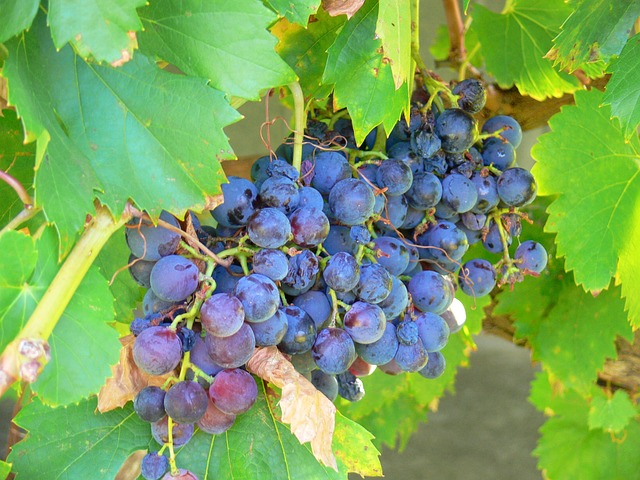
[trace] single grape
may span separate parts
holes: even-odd
[[[140,259],[131,253],[128,260],[129,264],[128,269],[134,281],[144,288],[150,288],[150,277],[151,271],[156,261],[149,261]]]
[[[323,272],[323,277],[328,286],[334,290],[341,292],[346,292],[352,290],[358,283],[360,276],[360,268],[355,258],[347,252],[338,252],[329,259]]]
[[[460,109],[454,108],[450,108],[441,113],[436,121],[435,132],[442,141],[442,149],[446,152],[456,153],[465,151],[472,146],[477,137],[477,125],[475,119],[468,113]]]
[[[157,297],[166,301],[177,302],[182,301],[194,293],[198,285],[199,271],[196,265],[190,260],[178,255],[171,255],[161,258],[152,269],[150,277],[151,288]]]
[[[349,226],[361,224],[365,221],[372,215],[375,202],[373,191],[364,181],[352,178],[348,178],[340,181],[332,188],[329,197],[329,203],[330,209],[334,217],[340,222]]]
[[[430,312],[426,312],[419,315],[415,320],[415,322],[418,328],[418,333],[423,345],[427,352],[439,351],[447,344],[450,333],[448,325],[441,316],[435,314]]]
[[[257,204],[258,191],[254,184],[247,180],[239,177],[228,176],[229,183],[221,185],[223,197],[223,203],[217,206],[211,213],[214,219],[220,224],[226,227],[238,228],[246,225],[249,218],[252,215]]]
[[[394,359],[397,365],[405,372],[414,372],[418,371],[424,367],[428,360],[428,355],[425,348],[421,342],[416,342],[410,345],[407,345],[400,343]]]
[[[412,345],[416,343],[419,339],[418,332],[418,328],[416,323],[409,319],[399,322],[396,328],[396,334],[398,338],[399,343],[403,345]]]
[[[361,400],[365,394],[364,386],[361,380],[351,373],[347,371],[336,376],[336,378],[338,385],[338,394],[343,398],[349,401],[354,402]]]
[[[325,395],[329,400],[333,402],[337,398],[338,394],[338,383],[334,375],[329,374],[324,372],[320,370],[315,370],[311,372],[311,382],[315,388]]]
[[[544,270],[547,264],[548,259],[548,255],[543,245],[534,241],[528,240],[519,245],[514,256],[514,260],[517,260],[516,265],[521,271],[532,272],[538,274]]]
[[[434,352],[428,352],[428,361],[425,367],[421,369],[418,373],[425,378],[430,379],[437,378],[443,374],[446,367],[446,360],[444,356],[441,352],[438,351]]]
[[[445,220],[442,220],[428,230],[426,234],[426,238],[427,244],[435,248],[428,249],[429,254],[435,259],[439,261],[455,261],[460,260],[469,248],[468,240],[463,231],[458,228],[455,224]],[[418,244],[423,245],[424,240],[422,236],[418,239]]]
[[[407,211],[404,222],[400,225],[400,229],[406,230],[414,228],[420,224],[425,217],[425,213],[423,210],[419,210],[412,207],[408,205]]]
[[[352,254],[356,253],[358,246],[356,242],[350,237],[350,229],[351,228],[339,225],[331,225],[329,233],[322,245],[325,250],[331,255],[333,255],[340,251],[344,251]]]
[[[469,211],[476,205],[478,198],[478,193],[475,184],[468,178],[460,174],[453,173],[444,178],[442,182],[442,198],[441,202],[449,207],[457,213],[461,213]]]
[[[488,217],[484,214],[479,214],[470,212],[466,212],[460,215],[462,224],[469,230],[474,231],[479,231],[483,229],[485,225]]]
[[[235,286],[233,294],[240,300],[244,309],[246,322],[259,322],[264,321],[271,317],[275,312],[280,304],[280,298],[277,287],[273,281],[264,275],[258,274],[251,274],[240,279]]]
[[[141,219],[137,219],[129,223],[125,231],[127,244],[129,248],[135,257],[148,261],[156,261],[163,257],[174,253],[180,241],[181,237],[179,233],[169,230],[163,227],[155,226],[145,221],[140,225]],[[167,212],[162,211],[159,218],[177,228],[181,228],[177,219]]]
[[[453,87],[452,93],[460,97],[457,102],[459,107],[467,112],[474,114],[479,112],[484,108],[486,101],[486,92],[482,83],[476,79],[465,79]]]
[[[319,191],[312,187],[303,186],[299,190],[299,208],[306,207],[311,207],[316,208],[322,211],[324,202],[322,195]]]
[[[315,154],[315,157],[311,160],[314,165],[313,170],[313,177],[311,181],[311,186],[318,190],[322,194],[327,195],[331,190],[339,181],[350,178],[352,174],[350,165],[342,152],[328,151],[323,151]]]
[[[216,293],[204,302],[200,310],[200,319],[203,328],[210,334],[219,337],[227,337],[237,332],[241,327],[244,321],[244,310],[241,301],[236,297],[228,293]]]
[[[281,342],[287,330],[288,326],[287,317],[281,310],[277,310],[275,314],[264,322],[248,324],[253,331],[255,339],[256,346],[260,347],[275,346]]]
[[[313,352],[310,350],[306,351],[306,352],[298,354],[293,354],[290,356],[290,360],[296,371],[304,375],[310,373],[318,368],[313,358]]]
[[[212,376],[214,376],[225,368],[214,362],[210,356],[205,342],[202,338],[198,336],[192,349],[190,355],[190,362],[192,363],[206,374]],[[197,377],[197,381],[205,388],[209,388],[209,384],[203,377]],[[187,379],[191,380],[195,379],[193,374],[190,370],[187,374]]]
[[[361,225],[351,226],[349,236],[356,244],[361,245],[365,245],[371,241],[371,234],[368,229],[364,226]]]
[[[145,315],[149,315],[155,313],[165,310],[175,305],[176,302],[171,301],[167,301],[160,299],[150,288],[145,294],[143,298],[142,308]]]
[[[302,207],[297,209],[290,215],[289,219],[293,236],[293,240],[297,245],[307,248],[316,246],[324,241],[329,234],[330,226],[328,218],[321,210],[314,207]]]
[[[421,312],[430,312],[438,314],[442,313],[448,308],[452,301],[454,296],[454,288],[450,280],[446,277],[438,273],[430,271],[423,271],[416,274],[410,281],[407,287],[408,291],[412,298],[413,303]]]
[[[211,435],[215,435],[223,433],[231,428],[235,421],[236,415],[224,413],[213,403],[208,396],[208,405],[204,415],[197,423],[197,426],[203,431]]]
[[[371,375],[377,368],[377,366],[368,363],[358,356],[354,362],[349,368],[349,372],[358,377],[365,377]]]
[[[270,176],[267,172],[268,167],[271,163],[271,158],[268,154],[267,156],[263,156],[254,161],[251,167],[250,174],[251,178],[256,184],[260,184]]]
[[[250,239],[254,244],[264,248],[278,248],[284,245],[288,241],[291,234],[291,226],[288,219],[285,214],[275,208],[264,208],[255,211],[249,218],[247,224],[247,233]]]
[[[508,141],[515,149],[520,145],[522,138],[522,130],[518,122],[510,116],[498,115],[487,120],[482,127],[482,133],[493,133],[501,130],[499,136]]]
[[[432,157],[441,147],[441,139],[430,130],[432,130],[430,126],[427,128],[423,128],[419,129],[412,134],[410,142],[412,150],[420,157],[425,158]]]
[[[452,334],[458,332],[462,328],[466,321],[466,311],[464,305],[455,297],[447,310],[440,315],[445,321],[449,327]]]
[[[307,313],[313,320],[318,330],[330,319],[332,311],[331,304],[324,292],[312,290],[298,296],[293,299],[293,304]]]
[[[182,348],[182,352],[185,353],[191,351],[195,343],[197,334],[191,329],[182,326],[177,329],[177,334],[181,342]]]
[[[411,186],[413,181],[413,174],[409,165],[401,160],[393,159],[389,159],[382,162],[377,171],[377,185],[381,188],[387,188],[385,194],[389,196],[396,196],[404,194]]]
[[[495,178],[491,175],[484,177],[478,172],[474,172],[471,178],[472,183],[474,184],[477,190],[477,194],[478,200],[472,210],[473,213],[486,214],[491,210],[498,205],[500,199],[499,198],[497,190],[497,186]]]
[[[133,348],[133,357],[136,364],[142,370],[151,375],[163,375],[170,372],[176,368],[182,357],[182,344],[175,331],[165,327],[159,326],[154,326],[144,330],[136,337]]]
[[[302,252],[294,256],[289,259],[289,268],[286,276],[283,281],[282,288],[286,291],[284,287],[289,286],[294,290],[298,290],[297,294],[307,290],[315,283],[317,275],[319,271],[319,262],[317,257],[309,250],[303,250]]]
[[[224,370],[217,375],[209,390],[209,396],[217,408],[225,413],[233,415],[238,415],[249,410],[256,400],[258,391],[256,382],[252,375],[246,371],[237,368],[235,369]]]
[[[360,277],[357,285],[353,290],[357,297],[364,302],[375,304],[380,302],[389,296],[392,286],[392,276],[384,267],[378,264],[368,264],[362,266],[360,270]]]
[[[136,413],[141,419],[147,422],[155,422],[163,418],[166,414],[164,406],[165,391],[156,386],[147,386],[138,392],[134,400],[133,406]]]
[[[263,206],[276,208],[287,216],[299,206],[299,193],[296,184],[291,180],[285,177],[270,177],[261,184],[258,198]]]
[[[194,424],[181,424],[173,421],[172,434],[174,447],[179,447],[186,444],[192,437],[194,432]],[[163,445],[169,441],[168,434],[168,421],[169,417],[165,416],[160,420],[151,424],[151,432],[153,437],[158,444]]]
[[[373,241],[377,256],[378,264],[383,266],[392,276],[401,275],[406,269],[409,263],[409,252],[407,247],[401,240],[386,236],[380,236]]]
[[[536,198],[537,184],[533,176],[529,171],[519,167],[514,167],[506,170],[501,174],[497,181],[497,189],[501,200],[508,206],[520,207],[530,204]]]
[[[443,192],[441,182],[433,173],[416,173],[411,187],[405,195],[410,207],[418,210],[423,211],[436,206],[440,200]]]
[[[158,452],[150,452],[144,456],[141,462],[141,475],[146,480],[160,480],[169,467],[169,459],[163,455],[158,454]]]
[[[279,281],[284,279],[287,275],[289,266],[287,257],[285,253],[279,250],[271,249],[261,249],[253,255],[253,262],[252,264],[254,273],[264,275],[274,281]]]
[[[489,294],[496,284],[496,272],[491,263],[483,259],[473,259],[465,263],[462,267],[459,273],[459,286],[464,293],[470,296],[477,297],[481,297]]]
[[[422,158],[418,156],[412,147],[410,141],[403,141],[395,144],[390,148],[387,148],[387,152],[388,158],[391,158],[401,160],[407,164],[411,169],[415,177],[415,175],[424,171],[424,166]],[[373,178],[375,183],[376,177]]]
[[[398,317],[406,308],[409,302],[407,288],[395,275],[392,280],[392,286],[390,294],[384,300],[377,304],[381,308],[387,319],[392,319]]]
[[[356,356],[354,342],[348,333],[344,330],[337,328],[326,328],[319,331],[312,349],[312,355],[319,369],[328,374],[336,374],[341,373],[347,370],[355,360]]]
[[[216,283],[216,293],[232,293],[237,283],[243,275],[243,272],[241,266],[232,264],[229,268],[227,268],[221,265],[217,265],[214,269],[212,276]]]
[[[380,365],[377,367],[383,372],[388,375],[394,375],[392,376],[399,375],[406,372],[396,363],[395,359],[393,359],[386,364]]]
[[[512,144],[499,138],[488,138],[483,142],[482,157],[484,166],[493,166],[499,170],[505,170],[513,166],[516,161],[516,151]]]
[[[376,305],[359,301],[353,304],[350,309],[344,316],[344,328],[354,341],[363,344],[369,344],[375,342],[381,338],[385,331],[386,320],[382,309]]]
[[[285,177],[293,181],[298,179],[299,174],[296,168],[285,160],[276,158],[267,165],[266,170],[267,176],[272,177]]]
[[[390,223],[391,227],[398,228],[404,223],[409,206],[406,198],[404,195],[396,196],[388,196],[385,201],[384,196],[380,195],[375,199],[382,198],[384,202],[382,210],[380,214],[381,218],[388,221]],[[380,225],[387,226],[385,222],[380,221],[376,222],[376,226]]]
[[[498,225],[492,221],[490,225],[489,230],[486,236],[482,241],[484,248],[488,251],[492,253],[502,253],[504,249]],[[510,246],[512,242],[511,236],[505,231],[505,239],[507,243],[507,246]]]
[[[279,345],[280,350],[288,354],[296,354],[303,353],[311,349],[315,341],[317,333],[316,326],[312,318],[304,311],[298,307],[294,306],[288,306],[281,309],[287,317],[288,329]]]
[[[225,368],[235,368],[244,365],[251,357],[255,348],[255,338],[252,330],[247,323],[243,323],[240,329],[235,333],[226,337],[218,337],[208,334],[205,339],[205,343],[209,354],[212,360],[217,364]]]
[[[207,395],[204,389],[199,383],[191,381],[182,381],[175,384],[167,391],[164,401],[164,406],[167,413],[173,420],[179,423],[195,423],[203,416],[207,408]]]

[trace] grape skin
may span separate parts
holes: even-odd
[[[370,187],[363,181],[352,178],[348,178],[340,181],[332,188],[329,197],[329,204],[331,212],[340,223],[350,226],[361,224],[365,221],[372,215],[375,202],[374,194]]]
[[[169,462],[168,458],[155,452],[150,452],[144,456],[141,462],[141,475],[146,480],[159,480],[169,468]]]
[[[199,279],[199,271],[196,265],[190,260],[178,255],[169,255],[159,260],[152,269],[150,276],[150,280],[151,288],[157,297],[165,301],[178,302],[183,301],[192,294],[194,293],[197,288]]]
[[[205,339],[207,350],[212,360],[217,364],[227,369],[239,367],[245,364],[251,357],[255,348],[255,338],[252,330],[247,323],[244,323],[238,331],[232,335],[225,337],[218,337],[208,334]]]
[[[197,423],[197,426],[203,431],[212,435],[215,435],[223,433],[231,428],[235,421],[236,415],[224,413],[217,407],[215,405],[208,396],[208,405],[204,415]]]
[[[138,228],[141,220],[137,219],[132,224],[131,222],[125,232],[127,244],[133,255],[146,261],[156,261],[163,257],[174,253],[180,241],[180,234],[165,228],[144,223]],[[159,218],[177,228],[181,228],[177,219],[167,212],[163,211]]]
[[[227,337],[237,332],[241,327],[244,321],[245,316],[242,304],[238,298],[228,293],[219,293],[213,295],[203,303],[200,312],[200,320],[204,329],[212,335],[219,337]]]
[[[355,360],[356,356],[355,347],[353,341],[350,336],[345,330],[337,328],[327,328],[320,331],[312,348],[312,355],[315,362],[322,371],[329,374],[338,374],[347,370]]]
[[[234,289],[234,296],[240,300],[244,309],[246,322],[259,322],[264,321],[271,317],[277,309],[280,303],[280,297],[276,286],[270,278],[260,274],[252,274],[240,279],[237,283]]]
[[[159,326],[154,326],[144,330],[136,337],[133,348],[133,357],[136,364],[142,370],[151,375],[163,375],[170,372],[176,368],[182,357],[182,344],[175,331],[165,327]]]
[[[142,420],[152,423],[157,421],[164,417],[166,413],[164,406],[165,391],[156,386],[147,386],[138,392],[134,400],[133,406],[136,413]]]
[[[194,424],[181,424],[173,421],[172,434],[174,447],[179,447],[185,445],[192,438],[194,431]],[[168,421],[169,417],[165,416],[160,420],[151,424],[151,428],[152,436],[158,444],[162,445],[168,442]]]
[[[175,384],[167,391],[164,401],[164,406],[167,413],[173,420],[179,423],[195,423],[203,416],[207,408],[207,395],[205,391],[199,383],[191,381],[182,381]]]
[[[251,374],[243,370],[237,368],[233,369],[224,370],[217,375],[209,390],[209,396],[216,407],[223,412],[232,415],[238,415],[249,410],[256,400],[258,391],[256,382]]]
[[[385,332],[386,319],[380,307],[369,303],[359,301],[354,303],[344,317],[344,328],[354,341],[363,344],[370,344],[380,339]]]
[[[247,233],[251,241],[256,245],[265,248],[278,248],[284,245],[288,240],[291,235],[291,226],[286,216],[280,211],[274,208],[264,208],[255,211],[248,220],[247,227]]]

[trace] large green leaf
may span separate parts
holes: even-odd
[[[117,69],[85,63],[67,46],[57,53],[51,41],[44,17],[40,14],[29,33],[20,40],[8,44],[10,54],[3,73],[9,81],[9,100],[16,105],[31,139],[37,137],[41,150],[47,145],[47,152],[36,173],[36,202],[43,207],[49,219],[55,221],[60,232],[62,252],[68,251],[76,233],[83,226],[86,213],[92,211],[95,196],[118,216],[130,198],[140,207],[157,216],[163,208],[181,215],[187,208],[204,209],[208,196],[220,193],[220,184],[225,178],[218,160],[232,157],[232,152],[222,128],[241,117],[227,103],[222,93],[207,86],[204,80],[166,73],[141,54],[137,54],[132,61]]]
[[[584,64],[593,62],[601,59],[608,61],[612,55],[618,55],[625,44],[635,21],[640,15],[640,3],[636,0],[579,0],[572,2],[577,4],[574,11],[562,26],[562,30],[554,40],[554,46],[549,53],[563,69],[575,70]]]
[[[12,469],[12,465],[11,464],[4,461],[0,460],[0,480],[5,480],[8,476]]]
[[[79,54],[84,58],[91,57],[98,61],[115,62],[119,60],[123,62],[130,59],[136,46],[135,32],[143,27],[135,9],[146,4],[146,0],[49,0],[48,21],[51,28],[51,34],[57,48],[62,48],[66,43],[71,42]]]
[[[4,42],[13,36],[19,33],[30,26],[37,12],[39,4],[39,0],[4,0],[0,2],[0,19],[3,19],[0,23],[0,43]]]
[[[128,456],[134,451],[145,448],[148,444],[150,436],[150,425],[140,420],[134,412],[131,403],[122,409],[118,409],[102,414],[98,413],[96,397],[74,405],[52,409],[35,400],[30,404],[23,408],[14,421],[19,426],[29,431],[25,439],[13,446],[9,459],[19,479],[57,480],[62,479],[113,479]]]
[[[337,33],[346,21],[346,17],[342,15],[335,17],[331,17],[323,10],[319,10],[316,16],[318,21],[310,23],[306,29],[285,19],[281,20],[273,27],[272,32],[280,40],[276,47],[276,51],[294,70],[300,79],[300,84],[305,96],[312,96],[316,98],[325,98],[332,90],[332,85],[323,85],[322,78],[328,56],[326,52],[336,39]]]
[[[360,145],[371,130],[381,123],[389,133],[408,104],[407,83],[396,91],[391,68],[380,51],[381,41],[375,35],[378,7],[378,0],[367,0],[354,16],[347,22],[330,48],[326,67],[323,78],[324,83],[334,84],[334,102],[338,108],[346,107],[353,122],[356,141]]]
[[[235,424],[230,430],[221,435],[213,436],[200,431],[196,433],[190,442],[178,452],[177,464],[187,466],[202,480],[222,478],[233,478],[238,480],[283,479],[346,479],[348,470],[343,462],[342,457],[338,457],[339,472],[323,466],[315,459],[308,444],[302,445],[284,424],[279,421],[274,406],[265,398],[265,389],[262,388],[255,404],[249,411],[237,417]],[[375,450],[368,437],[362,435],[359,426],[346,421],[338,421],[335,428],[340,432],[333,441],[340,451],[355,460],[363,454],[362,449]],[[379,466],[377,455],[364,457],[375,466]],[[346,451],[345,439],[351,439],[351,451]]]
[[[11,175],[32,195],[33,191],[32,187],[34,174],[35,152],[35,145],[31,144],[24,145],[21,124],[13,110],[4,110],[0,116],[0,170],[4,171]],[[12,188],[5,181],[0,181],[0,228],[2,228],[23,209],[23,203]]]
[[[607,85],[603,103],[611,105],[612,114],[620,119],[627,139],[637,134],[640,117],[640,61],[640,32],[627,42],[619,58],[612,67],[612,75]]]
[[[381,40],[384,53],[390,64],[396,88],[401,87],[406,81],[413,82],[411,50],[411,7],[410,0],[379,0],[379,8],[376,33]]]
[[[92,266],[62,315],[49,339],[51,350],[51,360],[44,368],[33,388],[46,403],[55,405],[76,402],[98,391],[111,372],[110,365],[117,363],[120,349],[117,332],[106,323],[113,320],[113,299],[105,279]],[[44,230],[37,241],[20,233],[9,231],[0,238],[4,274],[0,278],[3,286],[0,298],[0,351],[13,340],[30,317],[37,303],[45,292],[58,270],[58,245],[55,230],[50,227]]]
[[[520,92],[530,96],[537,100],[543,100],[548,97],[558,97],[565,93],[576,91],[580,87],[577,79],[555,69],[550,60],[543,58],[552,45],[552,41],[559,31],[561,24],[571,12],[571,7],[558,0],[513,0],[508,2],[503,12],[497,14],[478,4],[474,5],[474,19],[472,27],[477,33],[485,60],[487,71],[492,74],[501,87],[508,88],[515,84]]]
[[[539,458],[538,467],[545,471],[545,477],[551,480],[562,479],[601,480],[626,480],[638,478],[640,470],[640,456],[636,455],[640,447],[640,423],[634,420],[629,423],[624,434],[616,437],[600,429],[590,430],[588,424],[589,402],[571,391],[566,391],[563,399],[560,393],[553,393],[545,375],[540,375],[534,382],[536,400],[546,398],[554,404],[556,415],[546,421],[540,430],[541,436],[534,454]]]
[[[550,215],[546,227],[549,231],[557,233],[558,255],[566,257],[566,269],[574,271],[576,282],[592,292],[608,288],[612,275],[622,284],[622,293],[627,299],[626,307],[629,311],[629,318],[635,326],[640,324],[640,257],[637,253],[640,242],[640,223],[636,221],[640,212],[640,142],[636,136],[627,144],[618,122],[610,120],[611,114],[609,107],[600,107],[604,95],[595,89],[588,92],[577,92],[575,106],[568,106],[550,120],[551,132],[541,136],[531,153],[537,162],[532,171],[538,180],[540,195],[559,195],[548,209]]]
[[[273,50],[277,41],[266,29],[276,18],[275,14],[258,0],[210,0],[208,1],[154,2],[140,13],[146,30],[139,37],[141,50],[151,55],[155,55],[177,66],[187,74],[211,79],[213,86],[232,95],[243,98],[257,100],[262,90],[290,83],[296,79],[294,72]]]
[[[321,0],[267,0],[267,2],[280,16],[284,17],[290,22],[299,24],[306,28],[309,20],[309,16],[315,14],[321,4]]]

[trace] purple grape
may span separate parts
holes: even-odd
[[[287,330],[288,326],[287,317],[281,310],[277,310],[275,314],[266,321],[258,323],[249,323],[250,328],[253,330],[256,346],[260,347],[275,346],[281,342]]]
[[[229,183],[221,186],[224,199],[223,203],[217,206],[211,213],[214,219],[221,225],[226,227],[237,228],[244,226],[254,211],[257,202],[258,192],[255,186],[249,181],[240,177],[228,176]]]
[[[309,289],[314,283],[319,270],[319,262],[317,257],[309,250],[303,250],[302,252],[294,256],[289,259],[289,269],[287,274],[283,281],[282,287],[288,286],[300,293]]]
[[[521,270],[539,274],[545,269],[548,259],[548,255],[543,245],[534,241],[528,240],[519,245],[514,256],[514,260],[518,260],[516,266]]]
[[[328,194],[331,190],[339,181],[350,178],[352,174],[350,165],[342,153],[333,151],[324,151],[316,154],[312,161],[314,165],[313,173],[313,177],[310,185],[324,195]]]
[[[244,323],[238,331],[232,335],[225,337],[218,337],[211,335],[207,335],[205,339],[207,350],[212,360],[217,364],[225,368],[235,368],[243,365],[252,357],[255,347],[255,338],[252,330],[247,323]]]
[[[416,308],[423,312],[432,312],[438,314],[442,313],[448,308],[452,301],[454,296],[454,287],[449,279],[438,273],[430,271],[423,271],[416,274],[410,281],[407,288],[409,293]]]
[[[497,181],[497,188],[500,198],[506,205],[510,206],[521,207],[530,204],[536,198],[537,184],[532,174],[528,171],[519,167],[514,167],[506,170],[501,174]]]
[[[354,341],[363,344],[369,344],[375,342],[381,338],[385,331],[386,320],[383,311],[379,306],[364,302],[358,301],[353,304],[349,310],[344,316],[344,328]]]
[[[416,173],[411,187],[405,195],[408,202],[409,206],[417,210],[424,211],[436,206],[440,200],[443,192],[441,182],[433,173]]]
[[[406,245],[400,240],[395,238],[384,236],[374,239],[374,248],[377,252],[377,256],[378,264],[383,266],[392,276],[401,275],[407,267],[409,263],[409,253]]]
[[[197,426],[203,431],[208,434],[215,435],[223,433],[231,428],[235,421],[237,415],[228,414],[223,412],[213,403],[208,396],[208,405],[204,415],[197,423]]]
[[[181,424],[173,421],[172,433],[173,443],[174,447],[179,447],[186,444],[192,437],[194,432],[194,424]],[[156,442],[161,445],[169,442],[168,433],[168,421],[169,417],[165,416],[160,420],[151,424],[151,429],[152,435]]]
[[[399,228],[405,221],[408,209],[408,201],[404,195],[392,196],[387,197],[380,214],[381,218],[386,220],[395,228]],[[378,221],[376,225],[382,225],[386,226],[387,223]],[[376,198],[385,198],[380,195]]]
[[[158,326],[154,326],[144,330],[136,337],[133,348],[133,357],[136,364],[142,370],[151,375],[163,375],[170,372],[176,368],[182,357],[182,344],[175,331],[165,327]]]
[[[178,469],[177,475],[173,475],[170,470],[163,476],[161,480],[199,480],[191,471],[184,469]]]
[[[477,297],[481,297],[489,294],[496,284],[496,272],[491,263],[483,259],[473,259],[465,263],[462,267],[459,273],[459,286],[464,293],[470,296]]]
[[[314,207],[301,207],[296,210],[290,215],[289,219],[293,236],[293,240],[297,245],[307,248],[316,246],[324,241],[328,237],[330,226],[329,221],[325,214],[321,210]]]
[[[138,228],[141,220],[137,219],[129,224],[125,232],[127,244],[133,255],[146,261],[156,261],[163,257],[174,253],[180,241],[180,234],[162,227],[157,227],[145,222]],[[177,219],[167,212],[162,211],[159,218],[177,228],[181,228]]]
[[[155,422],[163,418],[166,414],[164,406],[165,391],[156,386],[147,386],[138,392],[134,400],[133,406],[136,413],[141,419],[147,422]]]
[[[175,384],[167,391],[164,401],[164,406],[167,413],[173,420],[179,423],[195,423],[203,416],[207,408],[208,399],[207,394],[203,388],[199,383],[191,381],[182,381]]]
[[[356,253],[358,247],[356,243],[350,236],[350,228],[348,227],[337,225],[331,225],[329,233],[323,244],[323,248],[331,255],[333,255],[340,251],[345,251],[352,254]]]
[[[331,401],[333,402],[338,396],[338,383],[334,375],[328,374],[320,370],[316,370],[311,373],[311,383]]]
[[[416,323],[409,319],[399,322],[396,328],[396,333],[399,343],[403,345],[413,345],[418,341],[419,337],[418,332],[418,328]]]
[[[416,372],[423,368],[426,364],[428,360],[428,354],[421,342],[416,342],[410,345],[407,345],[400,343],[394,359],[397,365],[405,372]]]
[[[484,166],[492,166],[501,171],[505,170],[513,166],[516,161],[516,152],[514,146],[510,143],[499,138],[488,138],[483,142],[482,157]]]
[[[378,169],[376,178],[377,184],[380,188],[387,188],[385,194],[388,196],[396,196],[401,195],[408,191],[412,184],[413,180],[413,174],[409,165],[401,160],[393,159],[389,159],[382,162]]]
[[[415,322],[418,328],[418,333],[423,345],[427,352],[439,351],[447,344],[450,333],[449,327],[442,317],[436,314],[430,312],[426,312],[419,315],[415,320]]]
[[[329,197],[329,203],[330,209],[334,217],[341,223],[350,226],[361,224],[365,221],[372,215],[375,202],[373,191],[364,181],[352,178],[348,178],[340,181],[332,188]]]
[[[134,336],[138,336],[142,331],[152,326],[151,320],[145,317],[146,318],[135,318],[131,323],[129,327],[131,332]]]
[[[279,345],[280,350],[288,354],[297,354],[306,352],[311,349],[315,341],[317,333],[316,326],[312,318],[304,311],[298,307],[294,306],[288,306],[281,309],[287,317],[288,329]]]
[[[457,103],[460,108],[472,114],[478,113],[484,108],[486,101],[486,92],[482,83],[476,79],[465,79],[453,87],[452,93],[459,96]]]
[[[293,299],[293,304],[307,313],[313,320],[318,330],[330,319],[332,311],[331,304],[324,292],[312,290],[298,296]]]
[[[385,364],[377,366],[383,372],[388,375],[394,375],[392,376],[399,375],[405,373],[396,362],[394,358],[392,360]]]
[[[132,278],[136,283],[145,288],[150,288],[150,277],[151,271],[156,262],[139,259],[132,253],[129,257],[128,261],[130,266],[128,268]]]
[[[306,207],[311,207],[316,208],[322,211],[324,203],[322,195],[319,191],[312,187],[303,186],[299,190],[299,208]]]
[[[263,183],[260,188],[259,199],[262,205],[266,207],[272,207],[277,209],[286,215],[288,215],[298,207],[299,203],[299,192],[294,182],[285,177],[269,177]]]
[[[353,364],[350,366],[349,371],[350,372],[357,377],[365,377],[371,375],[377,368],[377,366],[368,363],[364,361],[361,357],[357,357]]]
[[[319,332],[312,348],[312,356],[319,369],[328,374],[337,374],[348,370],[348,369],[355,360],[356,356],[354,342],[348,333],[344,330],[337,328],[325,328]]]
[[[442,198],[441,202],[449,207],[457,213],[461,213],[469,211],[476,205],[478,198],[478,193],[475,184],[468,178],[460,174],[453,173],[444,178],[442,182]]]
[[[194,293],[197,288],[199,279],[199,271],[196,265],[190,260],[178,255],[170,255],[160,259],[152,269],[150,277],[151,288],[156,296],[161,299],[166,301],[177,302],[183,301],[192,294]]]
[[[456,153],[463,152],[473,145],[477,136],[477,125],[473,117],[468,113],[460,109],[454,108],[450,108],[441,113],[436,121],[435,132],[442,141],[442,149],[446,152]]]
[[[364,397],[365,393],[364,387],[362,381],[350,372],[349,371],[336,375],[336,379],[338,384],[338,394],[343,398],[349,401],[354,402],[361,400]]]
[[[418,373],[425,378],[429,379],[433,379],[437,378],[442,375],[446,367],[446,360],[444,356],[441,352],[438,351],[434,352],[428,352],[428,361],[425,367],[421,369]]]
[[[256,400],[258,391],[256,382],[251,374],[243,370],[237,368],[222,371],[216,377],[209,390],[209,396],[216,407],[222,412],[233,415],[238,415],[249,410]]]
[[[264,275],[274,281],[279,281],[284,279],[288,272],[289,266],[286,254],[279,250],[271,249],[261,249],[253,255],[253,262],[252,264],[254,273]]]
[[[405,310],[408,305],[408,294],[406,286],[396,277],[394,276],[392,280],[392,288],[389,296],[379,303],[377,304],[383,311],[387,319],[392,319],[397,317]]]
[[[274,208],[264,208],[255,211],[249,218],[247,224],[247,233],[251,241],[256,245],[265,248],[278,248],[284,245],[289,239],[291,235],[291,226],[287,217],[280,211]]]
[[[146,480],[160,480],[169,467],[169,462],[168,458],[155,452],[150,452],[144,456],[141,462],[141,475]]]
[[[240,300],[244,309],[246,322],[259,322],[264,321],[271,317],[275,312],[280,304],[280,298],[277,287],[273,281],[264,275],[258,274],[251,274],[240,279],[235,286],[233,294]]]
[[[200,318],[203,328],[210,334],[219,337],[226,337],[238,332],[244,321],[244,310],[242,304],[239,299],[232,295],[227,293],[218,293],[206,300],[203,304],[200,311]]]
[[[510,116],[498,115],[487,120],[482,127],[482,133],[493,133],[499,130],[502,130],[499,136],[508,141],[515,149],[520,145],[522,138],[522,130],[518,122]]]
[[[155,313],[168,309],[176,304],[176,302],[161,300],[150,288],[145,294],[143,298],[143,314],[148,315]]]
[[[360,268],[355,258],[347,252],[338,252],[330,258],[323,272],[324,279],[328,286],[334,290],[341,292],[346,292],[352,290],[358,283],[360,276]]]
[[[360,278],[357,285],[353,290],[359,299],[365,302],[374,304],[379,303],[389,296],[392,286],[392,276],[384,267],[378,264],[370,264],[361,266],[360,273]]]
[[[205,342],[202,338],[198,336],[192,349],[190,355],[190,362],[192,363],[206,374],[210,376],[214,376],[225,368],[214,362],[210,356]],[[200,376],[197,380],[204,388],[208,388],[208,382]],[[187,379],[191,380],[195,377],[190,370],[187,374]]]
[[[486,250],[492,253],[502,253],[504,249],[501,239],[498,225],[492,221],[490,225],[489,230],[484,240],[482,240],[483,245]],[[510,246],[513,238],[505,232],[507,245]]]
[[[435,259],[439,261],[455,261],[460,260],[469,248],[467,237],[455,224],[444,220],[439,222],[427,231],[426,238],[428,245],[435,247],[428,250],[429,254]],[[422,245],[423,238],[420,236],[418,243]]]

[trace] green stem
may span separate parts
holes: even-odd
[[[39,207],[32,207],[28,208],[26,207],[11,220],[5,227],[0,230],[0,234],[5,232],[5,231],[17,229],[20,225],[37,215],[41,210]]]
[[[294,141],[293,158],[292,163],[299,173],[301,171],[302,155],[302,146],[306,124],[305,119],[305,111],[304,96],[301,88],[299,82],[294,82],[288,85],[288,86],[293,96],[295,111]]]
[[[168,417],[168,442],[167,444],[170,451],[169,461],[170,465],[171,475],[173,476],[177,476],[179,472],[176,463],[175,458],[175,454],[173,442],[173,435],[172,431],[173,427],[173,421],[171,417]]]
[[[129,219],[129,215],[123,215],[118,221],[114,220],[106,207],[98,206],[96,214],[91,220],[73,249],[64,262],[25,325],[12,343],[8,345],[0,358],[0,396],[19,378],[20,358],[18,353],[20,345],[26,341],[44,341],[48,339],[86,274],[103,247],[112,235]]]
[[[373,151],[381,152],[386,151],[386,142],[387,138],[383,123],[377,127],[376,135],[376,139],[372,148],[372,152]]]

